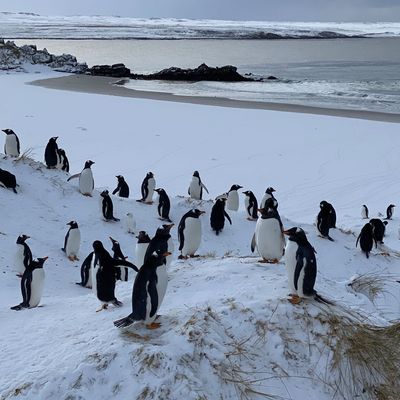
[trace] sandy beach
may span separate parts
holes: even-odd
[[[234,108],[261,110],[267,110],[310,114],[342,117],[396,123],[400,123],[400,114],[385,113],[379,112],[359,110],[351,110],[327,108],[290,104],[235,100],[227,98],[206,97],[196,96],[182,96],[169,93],[132,90],[119,85],[113,84],[121,79],[108,77],[97,77],[85,75],[69,75],[69,76],[46,79],[42,79],[31,82],[30,84],[51,89],[88,93],[153,100],[195,104],[201,105]]]

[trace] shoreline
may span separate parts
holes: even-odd
[[[221,97],[188,96],[176,95],[172,93],[148,91],[141,91],[127,88],[112,84],[120,80],[119,78],[105,77],[85,75],[69,75],[61,77],[41,79],[30,82],[28,84],[50,89],[71,91],[75,92],[106,95],[152,100],[194,104],[201,105],[221,107],[290,112],[308,114],[350,118],[360,119],[393,123],[400,123],[400,114],[395,114],[372,111],[339,109],[291,104],[254,101],[238,100]]]

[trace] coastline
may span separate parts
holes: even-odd
[[[41,79],[30,82],[28,84],[45,88],[59,90],[124,97],[161,101],[196,104],[201,105],[221,107],[276,111],[330,116],[360,119],[394,123],[400,123],[400,114],[396,114],[370,111],[327,108],[283,103],[238,100],[220,97],[185,96],[162,92],[142,91],[127,88],[112,84],[119,80],[118,78],[83,75],[69,75],[61,77]]]

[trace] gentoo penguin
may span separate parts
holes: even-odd
[[[85,164],[84,168],[80,173],[70,176],[67,181],[69,181],[72,179],[80,177],[79,178],[79,189],[80,193],[86,196],[92,196],[92,193],[94,189],[94,183],[93,174],[91,168],[91,167],[94,163],[93,161],[89,160],[85,162]]]
[[[118,196],[121,197],[125,198],[129,198],[129,187],[125,180],[123,176],[119,175],[115,177],[118,179],[118,184],[116,188],[112,193],[114,195],[118,193]]]
[[[132,268],[136,271],[138,271],[137,267],[131,263],[125,260],[117,260],[112,257],[104,247],[101,241],[95,240],[93,244],[94,253],[97,258],[97,267],[95,270],[95,275],[92,275],[92,280],[96,279],[95,289],[97,297],[103,304],[101,308],[96,311],[100,311],[107,308],[110,302],[116,306],[120,306],[123,304],[115,298],[115,286],[116,282],[115,273],[115,267],[119,267],[123,266]]]
[[[170,200],[165,190],[161,188],[155,189],[159,196],[158,211],[159,216],[161,220],[166,220],[164,221],[172,222],[169,217],[170,205]]]
[[[50,138],[48,143],[45,149],[45,162],[47,166],[47,168],[54,168],[57,166],[58,162],[58,146],[56,140],[57,142],[58,137],[54,137]]]
[[[88,288],[92,288],[93,281],[92,278],[92,274],[94,266],[93,265],[96,261],[95,259],[94,252],[91,252],[85,259],[82,264],[81,267],[80,274],[81,272],[81,282],[75,284]]]
[[[322,201],[320,204],[320,209],[324,208],[328,214],[328,218],[329,228],[336,228],[336,212],[334,208],[331,204],[326,201]],[[328,212],[329,210],[329,214]]]
[[[227,199],[226,206],[228,210],[234,211],[238,211],[239,207],[239,199],[238,190],[244,187],[241,186],[236,184],[234,186],[233,184],[227,194]]]
[[[130,212],[129,211],[126,215],[126,224],[127,232],[131,234],[135,234],[136,230],[136,221],[132,213]]]
[[[222,230],[223,230],[225,222],[225,218],[226,218],[232,226],[232,222],[230,217],[225,210],[226,198],[218,198],[212,208],[211,212],[210,221],[211,227],[215,232],[217,236]]]
[[[196,257],[195,254],[199,247],[201,242],[202,230],[201,220],[199,218],[202,214],[206,213],[197,209],[194,209],[184,214],[180,221],[178,228],[179,250],[181,254],[178,259],[185,259],[189,257]]]
[[[135,265],[137,265],[139,269],[143,264],[145,255],[148,247],[151,240],[147,233],[144,231],[140,231],[138,235],[136,237],[138,240],[136,244],[135,253]]]
[[[390,204],[387,209],[386,212],[387,216],[386,217],[387,220],[393,219],[392,218],[394,214],[394,210],[395,206],[396,205]]]
[[[297,304],[301,302],[302,298],[308,297],[312,297],[319,302],[329,304],[333,304],[321,297],[314,289],[317,273],[317,264],[315,256],[316,251],[309,242],[304,231],[301,228],[295,227],[285,231],[284,234],[289,236],[285,254],[285,264],[287,271],[291,299],[289,301],[293,304]]]
[[[18,305],[10,308],[17,311],[26,308],[33,308],[38,306],[41,300],[44,284],[45,275],[43,267],[44,262],[49,258],[47,257],[32,260],[28,267],[23,274],[21,282],[21,289],[23,301]]]
[[[376,243],[383,244],[383,239],[385,235],[386,225],[389,223],[386,221],[382,221],[381,219],[375,218],[376,219],[372,219],[368,222],[373,226],[373,237]]]
[[[203,189],[208,193],[209,193],[207,188],[206,187],[202,182],[198,171],[194,171],[190,185],[188,191],[189,196],[193,199],[198,200],[202,200],[203,190]]]
[[[173,242],[170,233],[171,229],[175,224],[165,224],[157,228],[155,235],[151,240],[146,251],[144,258],[144,264],[148,257],[155,251],[159,249],[164,252],[168,251],[171,255],[166,258],[166,265],[170,265],[174,248]]]
[[[81,237],[80,231],[78,225],[76,221],[71,221],[65,225],[70,225],[70,227],[65,237],[63,250],[70,261],[77,261],[79,260],[78,256],[80,247]]]
[[[164,296],[160,295],[160,289],[165,293],[168,282],[166,278],[160,280],[158,274],[158,269],[164,265],[165,257],[170,254],[167,252],[163,253],[159,250],[158,252],[153,252],[148,258],[136,276],[132,293],[132,313],[126,317],[114,322],[114,325],[119,328],[127,327],[136,321],[143,321],[148,329],[158,329],[162,324],[154,322],[157,316],[157,312],[161,305]]]
[[[148,172],[142,183],[141,188],[142,199],[136,201],[147,203],[145,204],[152,204],[153,202],[153,194],[155,189],[156,183],[154,178],[154,174],[152,172]]]
[[[247,212],[248,215],[247,219],[253,221],[253,220],[257,220],[258,216],[257,211],[258,213],[258,203],[256,198],[252,191],[246,191],[242,193],[245,194],[245,208]]]
[[[14,263],[15,271],[19,277],[23,277],[22,276],[25,270],[31,264],[32,260],[32,253],[29,247],[25,241],[31,237],[24,234],[18,237],[16,242],[17,246],[17,250],[15,254]]]
[[[335,241],[329,236],[329,230],[331,227],[332,222],[331,209],[330,205],[326,201],[322,201],[320,204],[320,211],[317,217],[317,228],[319,232],[321,237],[326,238],[331,241]]]
[[[268,198],[265,203],[265,207],[258,210],[261,214],[260,218],[258,218],[254,235],[251,244],[251,249],[253,253],[256,248],[262,259],[260,262],[278,263],[284,254],[285,242],[282,223],[278,212],[275,207],[274,199]]]
[[[369,254],[371,251],[373,247],[374,241],[373,229],[373,225],[370,223],[366,223],[368,224],[365,224],[360,233],[357,239],[356,243],[356,247],[357,247],[359,242],[361,250],[365,253],[366,257],[369,258]],[[375,242],[375,246],[377,246],[376,240]]]
[[[0,168],[0,186],[7,188],[12,189],[14,193],[17,193],[16,189],[17,185],[16,178],[13,174],[7,171]]]
[[[362,205],[361,210],[361,215],[362,219],[368,219],[369,217],[369,211],[367,206],[366,205]]]
[[[103,190],[100,195],[103,199],[102,200],[102,209],[103,217],[104,217],[106,221],[119,221],[119,219],[114,217],[113,212],[113,205],[112,200],[109,194],[108,190]]]
[[[63,171],[68,172],[69,172],[69,161],[66,154],[64,149],[60,148],[59,147],[57,151],[58,157],[58,159],[57,168]]]
[[[4,129],[6,130],[1,130],[6,134],[6,138],[4,147],[4,151],[5,155],[13,157],[19,157],[20,153],[20,144],[18,136],[15,134],[13,130],[9,129]]]
[[[119,242],[111,237],[109,237],[112,243],[112,247],[113,255],[114,259],[121,260],[125,260],[127,259],[122,252]],[[124,281],[128,281],[129,276],[128,274],[128,270],[127,266],[122,268],[116,268],[116,279],[119,280]]]
[[[270,187],[268,187],[265,192],[260,204],[260,209],[261,209],[265,207],[265,203],[268,198],[272,198],[274,200],[273,205],[276,209],[278,207],[278,203],[276,199],[273,194],[273,192],[277,191],[274,188]]]

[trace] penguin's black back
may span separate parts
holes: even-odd
[[[373,228],[373,238],[374,238],[376,242],[383,243],[383,240],[385,233],[386,228],[385,223],[381,219],[375,218],[370,220],[370,224],[372,224]]]
[[[164,191],[162,191],[159,195],[159,199],[158,212],[161,218],[168,219],[169,221],[170,201],[170,200],[166,192]]]
[[[8,171],[4,170],[0,168],[0,182],[7,188],[13,189],[14,192],[17,193],[16,190],[17,182],[16,184],[16,179],[15,175],[14,175]]]
[[[294,280],[294,284],[297,291],[300,283],[302,285],[303,293],[307,296],[312,296],[317,293],[314,289],[317,273],[317,266],[315,254],[315,250],[308,241],[305,243],[298,243],[298,249],[296,253],[296,266]],[[303,268],[304,270],[304,275],[303,282],[299,282],[300,273]]]
[[[357,239],[356,245],[360,244],[360,247],[362,251],[366,253],[366,257],[369,258],[369,254],[371,251],[373,247],[374,240],[373,233],[373,227],[370,223],[366,223],[368,224],[365,224],[360,233],[360,234]]]
[[[58,157],[58,146],[55,140],[51,139],[50,139],[45,149],[45,161],[47,166],[50,167],[54,167],[57,165]]]
[[[329,236],[329,230],[331,227],[331,222],[332,224],[330,210],[328,207],[323,207],[320,211],[317,217],[317,227],[320,233],[324,236]]]

